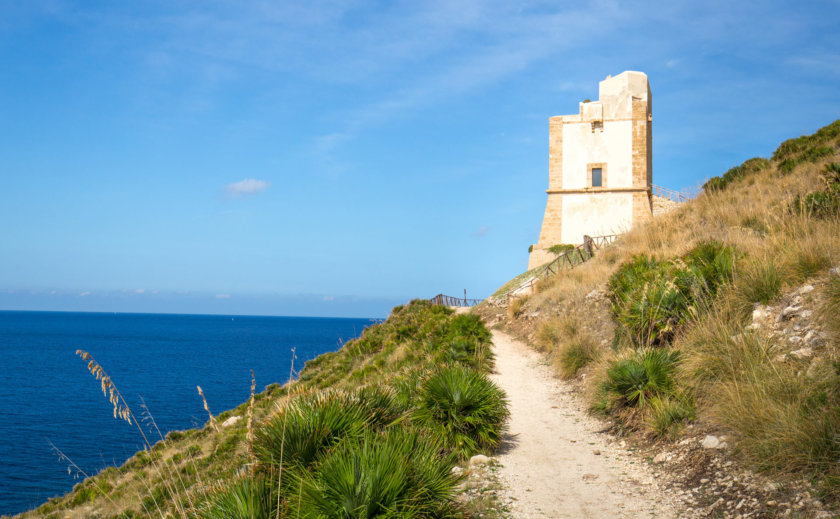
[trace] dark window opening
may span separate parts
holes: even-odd
[[[602,187],[602,168],[594,168],[590,171],[592,172],[592,187]]]

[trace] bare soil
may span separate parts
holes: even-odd
[[[506,487],[512,515],[517,518],[570,518],[641,517],[671,518],[680,516],[679,505],[658,482],[651,466],[627,448],[624,442],[603,431],[604,424],[591,417],[568,385],[554,377],[540,354],[503,332],[494,331],[497,372],[491,378],[506,391],[510,404],[511,415],[509,431],[504,445],[498,455],[500,478]]]

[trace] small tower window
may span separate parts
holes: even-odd
[[[602,187],[602,168],[592,168],[591,173],[591,187]]]

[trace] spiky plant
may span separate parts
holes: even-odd
[[[443,447],[440,440],[420,432],[394,428],[383,435],[368,433],[356,440],[343,442],[326,457],[316,470],[298,473],[295,485],[300,487],[300,502],[294,504],[296,516],[304,518],[334,517],[368,519],[383,517],[449,517],[454,510],[452,503],[459,477],[450,472],[455,457],[441,454]]]
[[[463,459],[482,451],[491,451],[500,445],[508,416],[506,394],[483,374],[469,368],[455,365],[438,370],[431,375],[420,387],[418,408],[414,411],[414,417],[417,422],[428,426],[439,433],[458,456]]]
[[[679,358],[678,352],[661,349],[647,349],[640,351],[635,351],[630,356],[613,363],[607,371],[607,378],[604,383],[605,394],[611,399],[611,407],[644,407],[651,398],[669,394],[674,386],[674,374]]]
[[[379,385],[363,387],[354,392],[352,396],[356,405],[360,408],[371,427],[380,429],[386,427],[399,419],[406,412],[406,407],[398,403],[395,392],[391,388]]]
[[[216,489],[210,493],[207,503],[198,509],[196,514],[199,519],[273,519],[276,514],[276,496],[277,488],[271,479],[262,475],[250,473],[239,477]]]
[[[304,467],[310,466],[326,451],[343,439],[358,437],[369,423],[369,419],[364,410],[355,403],[352,397],[340,392],[326,392],[311,396],[300,396],[290,402],[275,415],[256,429],[254,441],[254,451],[259,462],[267,466]]]

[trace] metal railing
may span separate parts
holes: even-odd
[[[442,294],[439,294],[428,300],[433,304],[437,305],[461,307],[470,307],[478,305],[483,300],[479,299],[469,299],[465,297],[455,297]]]
[[[619,235],[606,235],[593,237],[584,236],[584,243],[579,245],[568,251],[559,254],[556,258],[546,265],[532,277],[521,284],[515,289],[509,292],[508,295],[516,294],[531,287],[540,280],[552,275],[556,275],[560,270],[567,269],[571,269],[583,263],[593,257],[595,252],[600,249],[611,244],[617,239]]]

